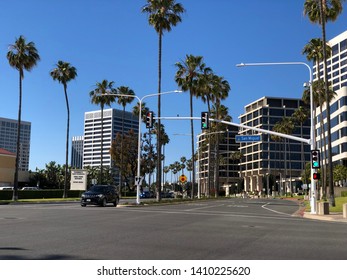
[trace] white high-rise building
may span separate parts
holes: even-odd
[[[332,156],[333,164],[342,164],[347,166],[347,31],[345,31],[328,42],[332,50],[332,55],[327,62],[327,68],[328,80],[332,88],[337,94],[334,99],[330,103],[331,135]],[[317,109],[317,123],[316,127],[317,133],[317,145],[321,152],[321,158],[325,158],[324,148],[323,150],[324,140],[321,136],[322,128],[325,133],[327,132],[326,121],[326,105],[324,103],[322,109],[322,113]],[[320,79],[323,79],[324,75],[324,71],[323,62],[319,66]],[[316,65],[313,67],[314,79],[318,79]],[[320,120],[322,115],[324,124],[321,128]]]
[[[109,152],[113,139],[115,139],[117,133],[122,133],[123,114],[123,110],[111,109],[103,109],[103,139],[101,139],[101,110],[89,112],[85,112],[84,123],[84,135],[83,158],[83,169],[87,166],[93,167],[96,166],[100,166],[101,162],[101,152],[103,153],[103,166],[112,167],[111,157]],[[137,135],[138,131],[138,117],[129,112],[124,112],[124,133],[132,129]],[[103,152],[101,149],[101,141],[103,141]]]

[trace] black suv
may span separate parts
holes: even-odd
[[[108,203],[113,203],[116,207],[119,202],[119,196],[115,186],[109,185],[93,185],[90,189],[82,194],[81,199],[81,206],[84,207],[88,204],[104,206]]]

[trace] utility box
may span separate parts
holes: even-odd
[[[319,202],[318,205],[318,215],[329,215],[329,202]]]

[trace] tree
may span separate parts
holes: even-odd
[[[123,95],[118,97],[118,104],[119,104],[123,107],[122,116],[122,129],[121,146],[122,148],[124,137],[124,121],[125,109],[126,105],[131,103],[134,99],[134,97],[133,97],[135,94],[133,90],[126,86],[121,86],[117,88],[117,90],[118,94]],[[121,188],[123,184],[123,176],[121,171],[120,173],[120,184]]]
[[[190,117],[193,118],[193,96],[198,96],[200,87],[201,87],[201,82],[198,81],[201,77],[200,75],[204,73],[206,66],[203,61],[203,57],[201,56],[186,55],[185,61],[178,62],[175,64],[178,69],[175,76],[175,80],[179,87],[184,91],[189,91],[190,97]],[[194,149],[194,130],[193,119],[191,119],[191,152],[193,157],[195,152]],[[192,185],[194,188],[195,178],[195,172],[193,172],[192,177]],[[193,187],[191,196],[193,199],[194,195],[194,189]],[[192,167],[195,171],[195,163],[193,160],[192,164],[194,165]]]
[[[291,117],[294,124],[300,124],[300,137],[303,137],[303,124],[309,119],[310,115],[309,109],[307,107],[301,106],[299,108],[295,110]],[[301,142],[301,158],[302,164],[301,169],[303,170],[305,167],[304,147],[304,144],[305,143]]]
[[[68,172],[68,163],[69,141],[69,134],[70,114],[69,103],[68,99],[67,88],[67,83],[73,80],[77,77],[77,72],[76,68],[70,65],[70,63],[59,60],[55,67],[50,73],[51,78],[52,77],[54,81],[56,80],[63,85],[66,104],[67,112],[67,117],[66,140],[66,146],[65,169],[65,179],[64,186],[63,199],[67,197]]]
[[[321,26],[322,30],[323,52],[325,91],[327,98],[325,99],[329,100],[328,96],[329,94],[327,71],[327,61],[326,38],[326,32],[325,25],[327,21],[335,21],[342,12],[342,4],[343,0],[306,0],[304,4],[304,14],[308,16],[309,20],[313,23],[317,23]],[[331,135],[330,106],[329,101],[326,105],[327,125],[328,158],[329,166],[328,164],[329,172],[329,203],[331,206],[335,206],[334,188],[333,181],[333,169],[332,158]]]
[[[303,49],[302,53],[306,55],[307,60],[311,61],[316,64],[317,74],[318,80],[314,82],[312,86],[313,90],[313,96],[314,102],[320,109],[320,118],[321,134],[321,138],[323,141],[323,149],[325,162],[324,167],[321,171],[322,175],[323,195],[324,199],[326,199],[326,184],[327,180],[326,163],[327,158],[326,143],[326,137],[325,132],[323,128],[324,121],[322,115],[322,107],[325,101],[326,102],[324,81],[321,79],[319,66],[324,57],[324,53],[323,42],[320,38],[315,38],[310,41]],[[306,93],[305,100],[308,105],[310,102],[310,93],[308,88],[304,91],[305,95]],[[331,57],[331,47],[326,43],[326,51],[328,56]],[[313,121],[316,122],[316,117]],[[322,161],[323,163],[323,156]],[[316,114],[313,115],[316,116]]]
[[[104,107],[105,105],[110,106],[114,101],[115,103],[116,97],[113,95],[107,95],[110,94],[117,94],[117,90],[113,88],[114,83],[113,81],[103,80],[101,83],[97,82],[95,86],[96,88],[88,94],[91,98],[91,103],[98,105],[100,105],[101,111],[101,144],[100,161],[100,165],[99,184],[103,184],[103,156],[104,152],[103,145],[103,113]]]
[[[138,145],[137,141],[138,141],[133,130],[129,130],[128,132],[123,135],[117,133],[116,137],[112,143],[110,151],[111,156],[115,164],[118,168],[122,175],[126,181],[130,181],[130,178],[135,178],[137,169],[137,149]]]
[[[15,43],[10,45],[7,54],[7,58],[9,63],[11,67],[15,68],[19,73],[19,94],[18,117],[17,130],[16,153],[15,169],[14,180],[14,185],[12,201],[17,201],[18,197],[18,178],[19,168],[20,146],[21,120],[22,102],[22,82],[24,78],[24,70],[31,71],[36,65],[40,59],[40,57],[34,43],[32,42],[26,42],[25,38],[21,35],[18,39],[16,39]]]
[[[149,24],[153,26],[158,35],[158,41],[159,45],[158,50],[158,93],[162,92],[161,91],[161,85],[162,51],[162,36],[165,31],[170,32],[173,26],[175,26],[182,21],[181,14],[185,11],[183,7],[180,3],[176,3],[175,0],[147,0],[147,4],[142,8],[142,12],[148,14],[148,20]],[[161,177],[161,162],[162,161],[158,160],[157,165],[157,182],[156,186],[157,192],[157,200],[160,201]],[[157,144],[158,158],[161,158],[161,142],[160,129],[157,132]],[[158,95],[158,125],[160,128],[161,106],[161,97],[162,96]]]
[[[213,143],[213,144],[215,152],[214,162],[214,166],[215,170],[214,173],[215,179],[214,177],[215,187],[215,197],[218,197],[219,193],[219,166],[221,161],[220,160],[219,148],[220,140],[220,132],[225,130],[226,132],[227,128],[225,124],[221,124],[216,122],[212,126],[211,124],[212,129],[209,146]],[[220,103],[220,99],[217,98],[216,103],[212,106],[211,113],[211,117],[214,119],[226,121],[231,121],[231,118],[228,113],[228,108]]]

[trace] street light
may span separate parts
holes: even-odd
[[[315,150],[316,148],[316,141],[314,135],[314,125],[313,104],[313,88],[312,81],[313,83],[312,75],[312,71],[309,65],[303,62],[272,62],[268,63],[241,63],[236,65],[237,67],[254,66],[266,66],[287,65],[302,65],[306,67],[309,71],[309,75],[310,97],[310,111],[311,117],[310,138],[310,142],[311,150]],[[315,169],[311,168],[311,193],[310,202],[311,210],[311,214],[316,214],[316,183],[313,177],[314,170]]]
[[[132,97],[137,99],[139,103],[139,116],[138,123],[139,121],[138,132],[138,157],[137,162],[138,160],[137,169],[137,174],[135,182],[137,186],[136,203],[140,205],[140,187],[142,180],[140,173],[141,150],[141,131],[142,111],[142,104],[143,100],[149,97],[157,96],[172,93],[179,93],[183,91],[179,90],[172,90],[174,91],[169,91],[151,94],[146,95],[141,98],[135,95],[119,94],[105,93],[107,94],[99,94],[102,95],[112,96],[121,97]]]

